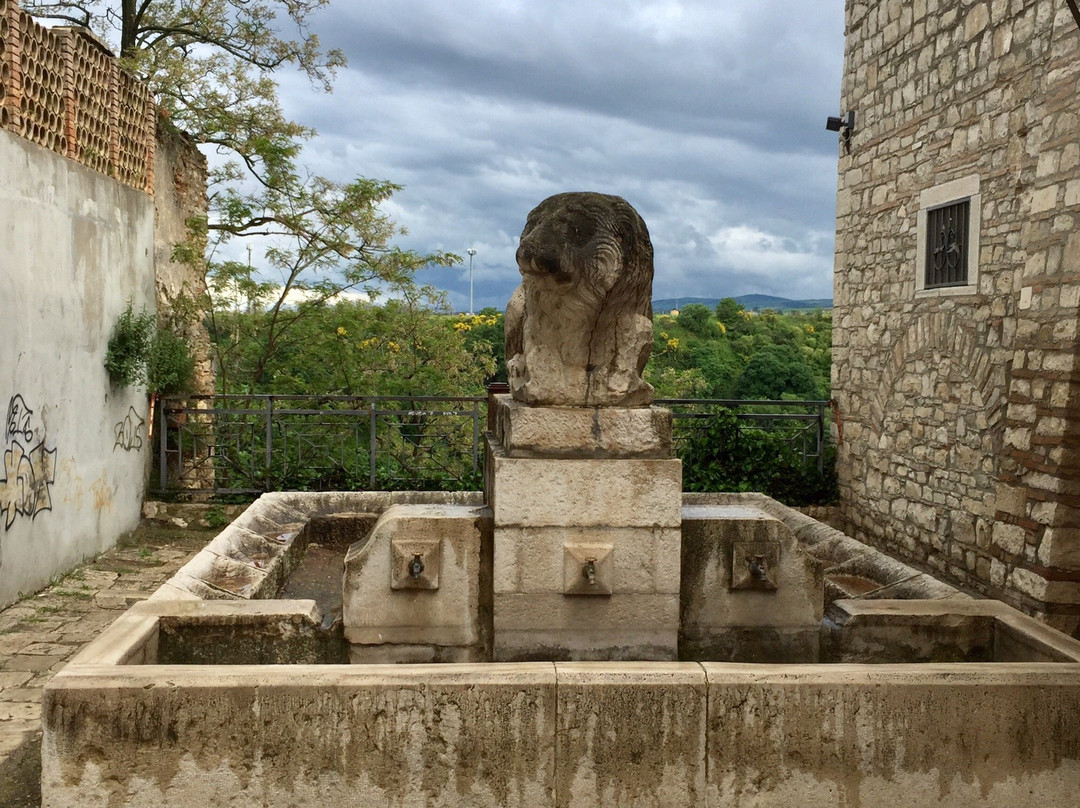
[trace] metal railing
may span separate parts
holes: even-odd
[[[455,490],[480,488],[483,450],[482,435],[487,426],[487,396],[367,396],[217,395],[159,398],[155,414],[156,493],[254,494],[281,489],[320,490]],[[732,408],[747,429],[788,429],[790,442],[796,443],[806,466],[813,461],[821,471],[826,446],[826,401],[771,401],[659,399],[654,403],[672,410],[676,454],[696,430],[705,428],[716,407]]]
[[[681,455],[681,449],[696,431],[706,428],[710,418],[714,418],[716,408],[731,409],[744,424],[743,429],[769,431],[790,429],[789,442],[797,445],[805,465],[813,460],[819,473],[823,471],[826,443],[828,434],[827,419],[831,403],[827,400],[796,400],[664,399],[658,399],[655,404],[671,409],[673,416],[673,441],[676,454]]]

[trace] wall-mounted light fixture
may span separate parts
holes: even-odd
[[[827,118],[826,129],[830,131],[840,132],[845,144],[845,150],[850,154],[850,139],[855,127],[855,113],[852,109],[843,117],[830,116]]]

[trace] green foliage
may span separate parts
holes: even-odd
[[[189,391],[192,385],[196,362],[190,345],[187,340],[168,329],[156,328],[151,337],[145,373],[148,391],[162,395],[173,395]]]
[[[773,431],[754,429],[738,419],[734,411],[726,408],[718,408],[713,411],[714,417],[704,420],[705,426],[693,432],[682,448],[684,487],[687,491],[712,492],[762,492],[788,505],[821,504],[834,501],[837,495],[835,469],[835,448],[827,447],[821,473],[813,463],[804,462],[799,442],[801,436],[799,427]]]
[[[692,303],[683,307],[679,313],[678,324],[695,336],[707,339],[717,336],[719,332],[711,311],[704,304]]]
[[[219,504],[215,504],[208,507],[205,512],[204,517],[207,525],[211,528],[221,528],[228,524],[230,520],[223,505]]]
[[[745,310],[744,306],[731,297],[719,300],[715,308],[716,319],[728,330],[732,329],[742,319],[742,315]]]
[[[149,393],[170,394],[184,392],[190,389],[195,367],[195,360],[188,340],[167,329],[158,327],[153,314],[145,310],[135,313],[130,299],[112,331],[106,351],[105,367],[114,386],[120,387],[145,384]]]
[[[369,302],[310,300],[289,309],[241,312],[216,311],[212,336],[217,346],[222,380],[237,382],[223,392],[333,395],[479,395],[496,368],[491,344],[484,340],[468,341],[469,330],[456,327],[460,320],[438,313],[445,308],[444,294],[431,287],[415,287],[406,283],[396,292],[397,296],[379,305]]]
[[[209,262],[207,280],[213,302],[210,325],[218,360],[220,388],[226,392],[257,392],[266,386],[270,365],[280,365],[279,355],[288,353],[310,331],[303,325],[353,291],[373,299],[383,290],[409,301],[410,306],[438,307],[430,290],[413,286],[413,274],[422,267],[453,265],[460,257],[447,253],[420,254],[395,248],[390,241],[403,231],[378,208],[399,187],[390,183],[361,179],[343,185],[316,178],[302,182],[290,180],[282,187],[262,189],[256,205],[234,194],[220,223],[219,240],[247,231],[255,220],[271,239],[264,256],[275,279],[265,280],[253,274],[250,266],[237,262]],[[287,392],[307,392],[307,387]]]
[[[826,399],[830,397],[831,352],[831,313],[822,312],[782,314],[768,309],[758,313],[747,311],[733,299],[725,298],[718,303],[714,312],[699,304],[689,304],[682,309],[677,317],[661,314],[654,316],[653,352],[645,375],[661,397],[752,398],[775,399]]]
[[[131,386],[145,380],[145,368],[151,340],[155,327],[154,315],[144,310],[137,313],[133,311],[133,304],[130,298],[113,329],[108,342],[105,361],[105,367],[114,386]]]
[[[489,356],[494,359],[495,368],[485,380],[485,386],[492,382],[507,382],[507,374],[505,359],[505,337],[503,313],[492,307],[486,307],[476,314],[470,315],[459,315],[453,325],[454,329],[464,332],[466,349],[475,356]]]
[[[23,6],[32,14],[90,27],[119,53],[125,66],[147,85],[167,120],[202,143],[214,145],[219,153],[234,156],[215,169],[215,180],[225,180],[248,171],[265,184],[276,185],[279,172],[289,172],[301,140],[313,134],[311,130],[285,118],[278,99],[274,71],[289,64],[305,74],[316,88],[328,91],[335,71],[346,63],[340,51],[323,51],[309,28],[310,17],[328,4],[330,0],[141,0],[137,2],[110,0],[24,0]]]
[[[812,399],[819,395],[811,369],[798,349],[788,344],[771,344],[763,347],[752,355],[745,366],[736,386],[737,398],[778,400],[791,394],[797,398]]]

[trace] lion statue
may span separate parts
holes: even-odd
[[[511,396],[516,400],[530,405],[597,407],[646,407],[652,403],[653,389],[641,376],[652,347],[652,310],[653,250],[646,225],[635,209],[620,197],[593,193],[564,193],[547,198],[529,213],[515,257],[524,280],[514,293],[506,309],[506,355]]]

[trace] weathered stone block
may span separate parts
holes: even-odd
[[[495,540],[495,593],[520,593],[563,592],[565,548],[574,545],[609,545],[612,551],[613,593],[679,593],[679,564],[680,531],[671,528],[529,527],[525,528],[497,528]]]
[[[816,661],[818,635],[824,600],[824,583],[821,566],[803,547],[786,524],[757,508],[719,505],[697,505],[684,507],[681,553],[680,618],[680,658],[764,662]],[[776,588],[733,589],[732,572],[738,549],[757,546],[778,547],[778,563],[769,573]]]
[[[677,658],[678,642],[678,594],[623,594],[610,597],[576,597],[555,593],[520,594],[520,592],[494,595],[494,658],[498,661],[541,660],[673,660]]]
[[[974,666],[944,687],[941,677],[954,666],[861,666],[844,671],[831,667],[724,666],[705,663],[708,686],[708,769],[707,804],[773,806],[811,805],[832,808],[850,804],[934,807],[943,805],[998,806],[1027,804],[1036,793],[1042,806],[1061,808],[1075,803],[1075,790],[1080,784],[1080,690],[1072,673],[1037,665],[988,667]],[[1066,719],[1049,725],[1043,717],[1049,712]],[[1021,670],[1031,678],[1021,685],[1015,679]]]
[[[43,804],[52,808],[96,808],[103,805],[258,805],[273,808],[301,805],[464,805],[493,808],[550,806],[554,800],[556,677],[553,665],[481,666],[353,667],[344,672],[339,666],[241,667],[209,674],[199,667],[179,667],[163,689],[153,674],[133,667],[121,677],[100,675],[56,681],[46,694],[43,781]],[[102,752],[91,759],[84,752],[91,748]]]
[[[699,665],[674,663],[661,666],[648,664],[556,663],[558,685],[556,786],[555,805],[561,808],[592,808],[596,806],[687,808],[705,805],[706,759],[706,679]]]
[[[394,505],[383,514],[367,539],[352,546],[345,557],[343,583],[343,618],[346,639],[354,644],[373,645],[385,644],[451,646],[468,646],[481,655],[487,633],[482,617],[487,596],[481,587],[481,569],[487,518],[485,509],[466,506]],[[402,569],[397,568],[411,561],[402,554],[407,549],[425,548],[428,564],[439,564],[437,588],[392,588],[392,582],[400,583]],[[436,570],[429,568],[424,571],[429,582],[435,578]]]
[[[504,394],[496,398],[496,434],[508,457],[617,458],[644,458],[665,459],[671,457],[672,424],[670,411],[655,407],[646,408],[576,407],[547,407],[527,406]]]
[[[508,458],[500,447],[492,445],[491,450],[495,526],[560,526],[679,527],[682,469],[680,460],[610,459],[601,460]]]

